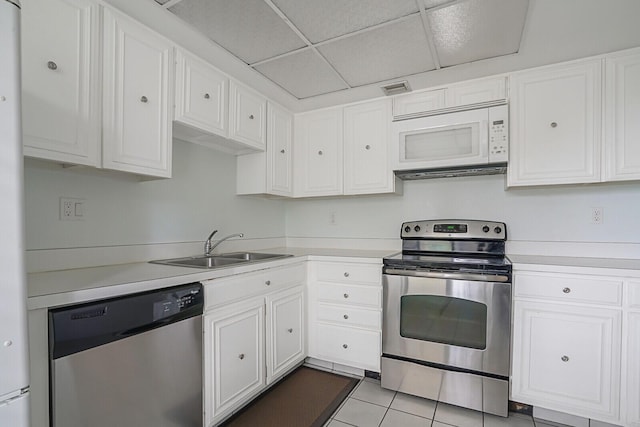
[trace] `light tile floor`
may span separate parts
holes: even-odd
[[[347,427],[351,426],[364,427],[505,427],[550,427],[539,422],[535,423],[532,417],[520,414],[510,413],[508,418],[500,417],[447,404],[388,390],[381,388],[379,381],[365,377],[357,386],[324,426],[327,427]]]

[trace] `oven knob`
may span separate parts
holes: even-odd
[[[483,225],[482,231],[486,233],[490,231],[490,227],[489,227],[485,225],[484,227]]]
[[[409,226],[406,226],[404,229],[405,232],[408,233],[412,230],[411,229]]]
[[[414,228],[415,232],[419,232],[421,229],[422,228],[418,225],[417,224]]]
[[[500,234],[502,231],[503,230],[499,227],[495,227],[494,230],[495,233]]]

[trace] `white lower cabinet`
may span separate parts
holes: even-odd
[[[622,292],[623,282],[620,278],[560,273],[514,272],[514,314],[511,399],[538,407],[601,421],[617,424],[621,424],[621,384],[623,312],[619,296]],[[602,297],[608,292],[611,298]],[[599,283],[600,287],[592,285]]]
[[[626,313],[626,352],[623,356],[623,378],[626,383],[624,399],[626,412],[626,425],[632,427],[640,427],[640,280],[635,280],[626,282],[626,301],[625,305]]]
[[[306,272],[304,263],[290,266],[275,268],[203,282],[205,287],[204,344],[204,425],[208,427],[218,424],[304,360],[306,356],[306,304],[304,283]]]
[[[381,263],[331,262],[310,262],[309,287],[309,356],[322,360],[365,370],[380,371],[382,291],[381,282]]]

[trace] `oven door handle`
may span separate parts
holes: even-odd
[[[387,268],[384,272],[384,274],[418,277],[442,279],[461,280],[481,281],[490,282],[509,282],[509,277],[505,275],[486,274],[457,273],[426,271],[401,269]]]

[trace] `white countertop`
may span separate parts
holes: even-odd
[[[603,258],[581,257],[544,256],[533,255],[507,255],[513,265],[514,270],[519,270],[550,271],[571,273],[598,274],[616,276],[640,277],[640,260],[636,259]]]
[[[228,267],[212,269],[205,269],[153,264],[146,262],[33,273],[27,274],[28,290],[28,310],[38,309],[113,297],[129,293],[146,291],[171,286],[218,278],[311,260],[370,263],[380,263],[383,257],[391,255],[391,251],[312,248],[286,248],[282,247],[260,250],[255,252],[286,254],[294,256],[288,258],[245,264],[238,264]]]

